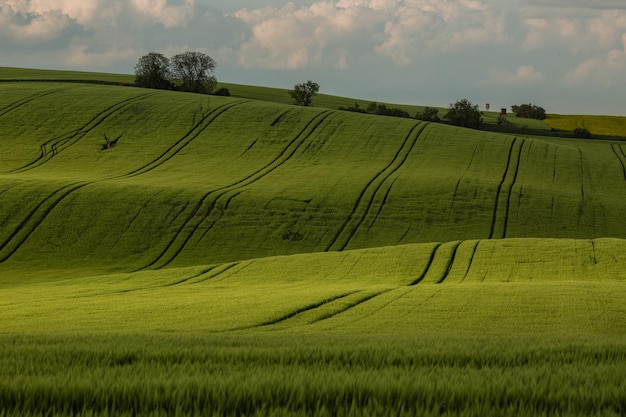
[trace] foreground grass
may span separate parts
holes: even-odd
[[[623,395],[623,376],[626,372],[626,341],[622,338],[591,339],[579,338],[460,338],[335,336],[318,334],[294,338],[290,335],[177,335],[118,336],[114,335],[63,335],[44,337],[0,336],[0,416],[111,416],[211,415],[230,416],[292,415],[301,416],[410,416],[414,415],[509,416],[551,415],[556,416],[622,415],[626,405]]]

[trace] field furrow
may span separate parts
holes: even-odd
[[[625,162],[626,156],[620,146],[616,144],[611,144],[611,147],[612,151],[618,160],[622,168],[622,171],[625,182],[626,180],[626,164]]]
[[[319,113],[309,121],[296,137],[268,164],[243,178],[232,183],[207,192],[198,202],[194,208],[181,225],[176,233],[158,257],[144,268],[161,268],[170,264],[184,249],[201,227],[206,227],[200,236],[204,236],[207,232],[222,216],[224,209],[215,211],[217,203],[222,197],[228,201],[235,197],[228,193],[237,192],[243,188],[250,185],[263,178],[284,164],[297,153],[306,141],[311,139],[315,131],[332,113],[327,110]]]
[[[436,243],[430,252],[430,256],[423,270],[420,275],[409,284],[409,286],[414,286],[418,284],[423,281],[428,274],[433,263],[436,255],[443,243]]]
[[[73,193],[89,184],[90,183],[75,183],[64,186],[55,191],[39,202],[37,206],[27,214],[17,227],[9,235],[0,245],[0,263],[4,262],[16,252],[29,237],[37,227],[39,227],[52,210],[56,207],[66,198]]]
[[[99,113],[80,128],[71,131],[63,135],[47,141],[40,145],[40,155],[34,160],[20,167],[10,171],[12,173],[18,173],[34,169],[44,164],[63,151],[76,144],[89,133],[115,114],[134,102],[148,98],[153,94],[149,93],[128,98],[105,109]],[[113,140],[117,141],[120,137]]]
[[[326,311],[314,318],[310,323],[311,324],[319,323],[339,315],[361,305],[366,302],[384,294],[392,290],[393,289],[384,289],[386,290],[369,291],[364,294],[358,293],[358,297],[348,297],[343,298],[341,303],[333,303],[333,307],[330,311]],[[334,304],[340,304],[335,306]],[[355,298],[354,300],[350,298]]]
[[[127,173],[119,178],[126,178],[141,175],[153,170],[168,161],[175,156],[186,147],[204,131],[216,119],[225,112],[234,107],[247,102],[242,100],[221,105],[210,111],[198,122],[182,137],[178,140],[159,156],[150,162],[142,166]]]
[[[503,176],[497,188],[490,233],[489,234],[489,239],[498,238],[505,238],[507,230],[512,190],[517,179],[521,157],[525,139],[514,138],[511,143],[506,166]]]
[[[402,144],[388,165],[366,184],[357,199],[351,211],[346,219],[327,246],[325,251],[340,250],[345,250],[349,243],[372,209],[374,200],[383,186],[392,175],[401,168],[406,161],[417,142],[420,136],[426,127],[427,123],[418,123],[410,130]],[[394,182],[390,182],[389,189]]]
[[[317,309],[327,304],[332,303],[350,296],[360,291],[351,291],[349,292],[343,293],[329,297],[308,305],[303,306],[279,316],[250,327],[251,328],[255,328],[271,326],[281,324],[286,321]],[[241,328],[236,330],[242,330]]]
[[[21,107],[30,103],[35,100],[49,95],[58,92],[62,91],[62,89],[55,89],[51,90],[46,90],[29,96],[11,103],[1,108],[0,109],[0,118],[7,114]]]

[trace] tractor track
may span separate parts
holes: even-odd
[[[480,244],[480,240],[478,240],[474,245],[465,273],[460,282],[460,283],[464,282],[467,277],[468,277],[475,255],[477,251],[478,245]]]
[[[522,149],[526,139],[519,140],[515,137],[511,143],[508,155],[507,162],[503,176],[497,188],[491,227],[489,235],[489,239],[496,239],[496,234],[501,238],[505,238],[506,234],[512,190],[517,179],[521,159]],[[502,194],[506,195],[504,203],[504,218],[500,221],[500,209]],[[507,177],[512,177],[509,181]],[[496,231],[497,227],[501,230]],[[513,162],[514,158],[517,161]],[[519,143],[518,147],[515,146]]]
[[[379,172],[368,182],[359,195],[350,213],[333,238],[327,246],[325,251],[337,250],[341,251],[346,248],[372,209],[372,206],[378,192],[389,178],[401,168],[414,148],[425,128],[427,127],[428,123],[418,123],[409,131],[402,144],[388,165]],[[358,211],[362,211],[361,215]]]
[[[621,164],[623,176],[625,181],[626,181],[626,165],[623,158],[626,158],[622,149],[619,145],[613,144],[611,144],[611,148],[616,157],[620,163]],[[620,151],[619,154],[615,147],[619,147]],[[622,156],[619,156],[621,152]]]
[[[181,226],[156,259],[141,269],[153,268],[158,262],[158,269],[170,264],[182,251],[201,227],[214,211],[220,198],[258,181],[290,160],[316,130],[332,113],[331,111],[322,111],[312,118],[286,147],[270,162],[246,177],[228,185],[223,186],[205,193],[198,201],[195,206],[183,221]],[[217,219],[212,221],[203,235],[223,216],[223,211],[216,214]]]
[[[450,272],[455,261],[456,256],[458,249],[462,242],[460,241],[455,243],[453,247],[444,271],[443,272],[443,273],[437,281],[436,283],[439,284],[443,283],[448,276]]]
[[[164,152],[152,161],[124,175],[114,178],[128,178],[144,174],[160,166],[175,156],[197,138],[203,131],[207,129],[212,122],[228,110],[236,106],[249,102],[244,100],[233,103],[224,104],[210,111],[198,122],[181,138]]]
[[[454,192],[448,213],[448,224],[451,220],[452,214],[457,197],[458,193],[461,183],[469,170],[472,164],[476,153],[479,146],[475,146],[472,155],[468,164],[463,173],[459,178],[456,184]]]
[[[309,324],[319,323],[320,322],[331,318],[343,313],[364,303],[370,300],[388,292],[393,289],[385,289],[387,290],[380,291],[373,293],[365,295],[335,311],[328,313],[318,317]]]
[[[50,212],[68,196],[78,190],[90,184],[84,182],[82,183],[75,183],[64,186],[56,190],[39,202],[37,206],[33,208],[15,229],[0,245],[0,263],[4,262],[16,252],[24,243],[28,238],[43,222]],[[6,253],[2,254],[3,250]]]
[[[437,243],[432,250],[429,259],[422,272],[416,279],[409,284],[409,286],[414,286],[418,284],[425,278],[429,271],[431,266],[433,263],[435,256],[439,249],[442,245],[442,243]]]
[[[274,325],[285,321],[295,317],[306,312],[308,312],[335,301],[345,298],[360,291],[349,291],[351,292],[344,293],[330,297],[294,310],[274,319],[270,320],[251,326],[241,328],[233,329],[234,330],[240,330],[263,327]]]
[[[10,112],[19,108],[39,98],[58,92],[64,89],[52,89],[54,90],[49,90],[38,93],[27,97],[9,104],[4,107],[0,109],[0,117],[2,117]]]
[[[99,113],[90,120],[82,127],[71,131],[65,134],[47,141],[40,145],[40,155],[36,159],[25,165],[19,168],[9,171],[9,173],[18,173],[27,171],[38,167],[49,161],[55,156],[79,142],[85,136],[103,123],[107,119],[125,107],[135,102],[147,98],[155,93],[148,93],[126,99],[111,106],[110,106]]]

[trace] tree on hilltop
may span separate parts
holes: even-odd
[[[213,73],[216,66],[216,61],[205,53],[189,51],[173,56],[171,60],[171,69],[174,77],[180,79],[182,83],[180,87],[183,90],[198,93],[203,93],[207,94],[211,93],[217,84],[217,80]]]
[[[163,55],[155,52],[152,52],[141,57],[135,67],[135,72],[136,76],[135,81],[136,86],[141,87],[159,89],[170,89],[173,87],[170,81],[167,79],[170,75],[170,60]]]
[[[482,124],[481,114],[477,105],[473,105],[468,99],[463,99],[453,104],[450,105],[448,113],[443,117],[452,124],[459,126],[471,128],[477,128]]]
[[[514,105],[511,108],[513,112],[517,117],[538,119],[539,120],[544,120],[546,117],[546,110],[539,106],[534,105],[530,104]]]
[[[295,104],[303,106],[311,106],[313,97],[318,93],[320,85],[310,80],[305,83],[295,84],[294,89],[289,91],[289,95],[295,100]]]

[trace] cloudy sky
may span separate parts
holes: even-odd
[[[0,0],[0,66],[64,69],[132,73],[139,57],[154,50],[168,56],[189,50],[203,51],[217,60],[216,77],[225,82],[292,88],[295,83],[311,79],[321,84],[321,92],[371,100],[427,105],[445,106],[464,97],[481,106],[488,102],[496,108],[529,102],[543,106],[548,112],[626,115],[626,0],[167,0]]]

